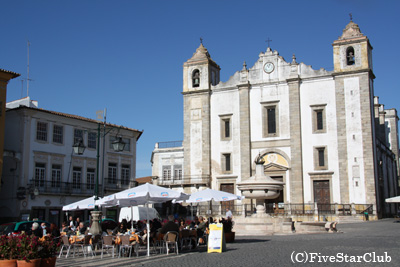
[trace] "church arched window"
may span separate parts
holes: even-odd
[[[355,59],[354,48],[351,46],[346,49],[346,53],[347,65],[354,65],[355,63]]]
[[[193,71],[192,78],[192,86],[195,87],[199,87],[200,83],[200,73],[198,69],[197,69]]]

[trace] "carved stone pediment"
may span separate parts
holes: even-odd
[[[264,166],[264,170],[265,172],[278,171],[287,171],[288,169],[287,167],[274,163],[270,163]]]

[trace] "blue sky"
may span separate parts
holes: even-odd
[[[7,102],[26,96],[26,82],[22,90],[21,78],[27,78],[27,40],[30,40],[30,79],[29,94],[32,99],[39,101],[40,108],[73,114],[95,119],[97,110],[107,109],[107,118],[109,122],[145,131],[138,142],[137,159],[137,177],[151,175],[150,156],[156,142],[183,140],[182,64],[191,57],[200,43],[200,37],[214,60],[221,66],[221,81],[225,81],[242,67],[244,60],[250,68],[254,64],[260,52],[266,51],[268,38],[272,39],[270,46],[289,62],[294,53],[298,62],[329,70],[333,69],[332,42],[338,38],[349,21],[349,13],[353,14],[353,20],[369,38],[372,45],[375,78],[375,93],[386,108],[400,109],[399,99],[400,83],[398,77],[400,33],[400,1],[392,0],[328,0],[236,1],[214,0],[192,1],[186,0],[110,1],[56,1],[52,0],[28,1],[15,0],[1,2],[2,37],[0,43],[0,68],[20,73],[21,77],[10,81],[8,88]]]

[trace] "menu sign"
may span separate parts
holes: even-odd
[[[225,237],[224,239],[223,229],[223,225],[219,223],[220,224],[210,224],[209,228],[210,232],[208,238],[208,253],[215,252],[221,253],[222,252],[226,250]]]

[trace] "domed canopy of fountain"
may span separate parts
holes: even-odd
[[[280,192],[283,188],[284,183],[273,179],[268,176],[264,173],[264,164],[265,162],[262,156],[260,154],[255,161],[256,167],[256,171],[255,175],[244,181],[237,184],[238,188],[246,198],[255,199],[272,199],[277,198],[280,194]]]

